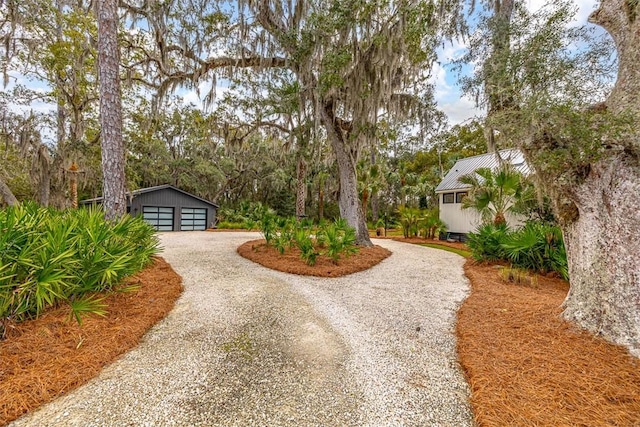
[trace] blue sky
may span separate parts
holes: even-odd
[[[444,47],[440,49],[439,56],[439,64],[436,64],[433,70],[432,79],[436,86],[435,97],[439,107],[448,117],[450,125],[463,123],[475,117],[483,117],[484,111],[476,108],[475,101],[467,97],[463,97],[457,84],[457,76],[447,68],[446,64],[463,54],[466,46],[460,41],[450,43],[446,43]],[[586,24],[588,16],[594,11],[598,3],[596,0],[574,0],[573,3],[579,8],[576,18],[576,24],[581,25]],[[535,11],[541,8],[547,2],[544,0],[527,0],[527,6],[531,11]]]

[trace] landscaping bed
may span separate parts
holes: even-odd
[[[4,425],[25,413],[83,384],[97,375],[104,366],[112,362],[125,352],[136,346],[146,331],[169,312],[182,291],[181,279],[163,259],[157,257],[153,264],[137,274],[125,280],[121,287],[136,287],[132,290],[111,293],[102,301],[106,306],[107,316],[85,316],[81,326],[71,317],[70,308],[65,306],[47,311],[38,319],[15,324],[7,328],[7,338],[0,342],[0,425]]]
[[[269,268],[276,270],[294,274],[324,277],[337,277],[365,270],[379,263],[391,255],[390,251],[379,246],[374,246],[366,248],[360,248],[356,254],[340,258],[336,264],[330,258],[323,256],[318,256],[314,266],[310,266],[301,258],[299,249],[294,247],[288,249],[282,256],[275,247],[267,245],[264,239],[248,241],[237,248],[238,253],[245,258]]]

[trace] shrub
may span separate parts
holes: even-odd
[[[422,216],[420,209],[405,207],[403,206],[398,209],[400,217],[400,225],[402,229],[404,238],[413,237],[418,236],[419,226],[419,222]]]
[[[243,229],[248,228],[246,224],[246,221],[242,222],[221,221],[216,224],[216,228],[221,229],[230,229],[228,230]]]
[[[301,257],[307,264],[311,266],[315,265],[317,257],[319,254],[315,249],[312,239],[307,228],[301,227],[296,230],[294,238],[295,240],[295,244],[301,252]]]
[[[539,222],[528,222],[523,228],[511,232],[503,225],[496,226],[490,223],[480,227],[473,233],[469,233],[467,244],[471,250],[474,259],[484,261],[508,260],[514,267],[536,271],[542,273],[555,272],[568,281],[568,268],[566,254],[561,232],[558,227]]]
[[[474,232],[468,234],[467,246],[471,249],[473,259],[480,261],[493,261],[500,260],[505,258],[502,244],[505,240],[508,230],[507,225],[501,224],[496,226],[492,222],[481,226]]]
[[[438,236],[442,233],[445,233],[447,229],[446,225],[439,217],[439,213],[437,209],[434,209],[424,212],[419,222],[418,226],[420,235],[428,239],[432,239]]]
[[[274,213],[270,211],[266,211],[262,216],[258,222],[259,227],[262,235],[266,242],[268,246],[272,245],[275,237],[277,237],[276,231],[277,229],[276,221],[276,217]]]
[[[63,302],[70,303],[75,317],[79,319],[81,313],[90,311],[100,315],[102,311],[95,299],[88,299],[87,294],[96,292],[109,291],[125,277],[142,269],[159,250],[155,231],[139,217],[133,218],[126,216],[114,223],[105,221],[103,212],[95,209],[56,211],[27,203],[0,211],[0,298],[0,336],[4,333],[2,326],[8,321],[20,321],[38,316],[47,308]]]
[[[355,230],[347,224],[345,220],[339,217],[333,224],[329,224],[318,233],[322,235],[321,239],[325,244],[326,247],[325,254],[336,264],[342,255],[348,256],[358,251],[358,248],[355,244],[356,237]]]
[[[561,231],[557,226],[552,226],[537,222],[529,222],[521,229],[509,234],[502,243],[505,258],[509,259],[515,266],[536,271],[543,273],[552,272],[556,272],[565,279],[568,279],[568,268],[565,249]]]

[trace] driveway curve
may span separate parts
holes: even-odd
[[[257,233],[231,232],[162,233],[163,256],[182,277],[185,288],[173,311],[146,334],[140,345],[103,370],[98,378],[15,422],[12,426],[433,426],[468,426],[473,424],[468,402],[469,390],[456,360],[454,326],[456,311],[469,290],[462,270],[463,258],[449,252],[385,240],[375,241],[394,253],[373,269],[340,278],[317,278],[291,275],[270,270],[238,256],[235,250],[242,242],[259,237]]]

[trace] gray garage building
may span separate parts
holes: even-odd
[[[171,185],[168,184],[136,190],[128,194],[128,202],[127,211],[132,215],[140,215],[159,231],[182,231],[203,230],[214,227],[216,219],[216,211],[219,206],[214,203],[184,191]],[[102,203],[102,197],[93,199],[83,200],[81,204],[86,205]]]

